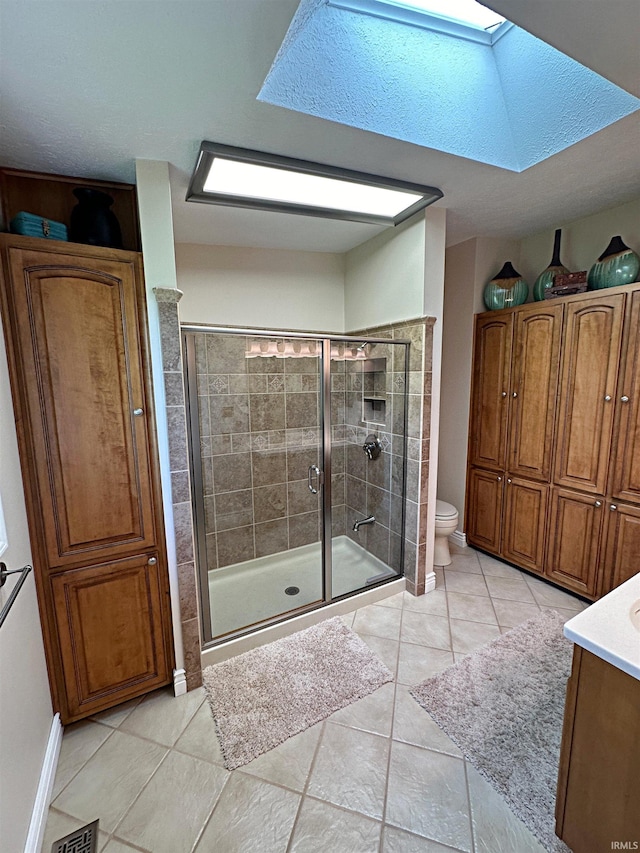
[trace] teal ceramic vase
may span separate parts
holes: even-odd
[[[555,231],[553,254],[549,265],[537,278],[533,286],[533,296],[535,301],[542,301],[545,297],[545,291],[553,286],[554,277],[559,274],[566,274],[570,271],[561,263],[560,256],[561,228]]]
[[[485,287],[483,295],[484,301],[488,310],[499,310],[504,308],[523,304],[528,296],[528,285],[520,275],[513,267],[511,262],[506,262],[500,271]]]
[[[623,243],[620,235],[613,237],[607,248],[589,270],[587,279],[589,290],[595,290],[628,284],[636,281],[640,272],[640,256]]]

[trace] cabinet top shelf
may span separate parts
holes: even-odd
[[[541,312],[547,309],[551,309],[558,305],[580,301],[593,300],[612,294],[633,292],[640,289],[640,280],[629,284],[603,289],[594,290],[568,296],[562,296],[554,299],[534,302],[528,302],[520,305],[502,309],[478,312],[475,318],[496,316],[497,317],[530,311]]]

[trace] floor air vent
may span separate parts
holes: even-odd
[[[78,829],[61,839],[54,842],[51,849],[51,853],[97,853],[98,828],[99,821],[97,820],[89,824]]]

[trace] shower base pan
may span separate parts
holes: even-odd
[[[229,634],[283,615],[300,607],[322,602],[323,595],[321,543],[317,542],[286,551],[209,571],[209,590],[213,636],[217,639]],[[347,594],[369,588],[380,581],[397,579],[399,574],[345,535],[332,539],[332,595],[334,599]]]

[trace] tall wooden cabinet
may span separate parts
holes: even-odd
[[[477,318],[476,329],[470,429],[470,468],[468,480],[466,532],[470,543],[496,554],[500,554],[532,571],[542,572],[544,560],[544,533],[549,488],[541,484],[549,482],[552,459],[554,418],[558,379],[563,305],[543,303],[524,306],[519,312],[508,310],[481,315]],[[489,542],[478,522],[490,516],[495,515],[493,540]],[[477,482],[495,482],[492,498],[489,502],[477,493]]]
[[[640,544],[640,283],[633,285],[478,315],[476,324],[470,430],[466,529],[468,542],[587,597],[596,598],[634,573],[632,553]]]
[[[137,253],[2,235],[3,313],[38,594],[54,706],[66,724],[170,682],[173,663],[168,582],[160,501],[148,359],[146,345],[141,258]]]

